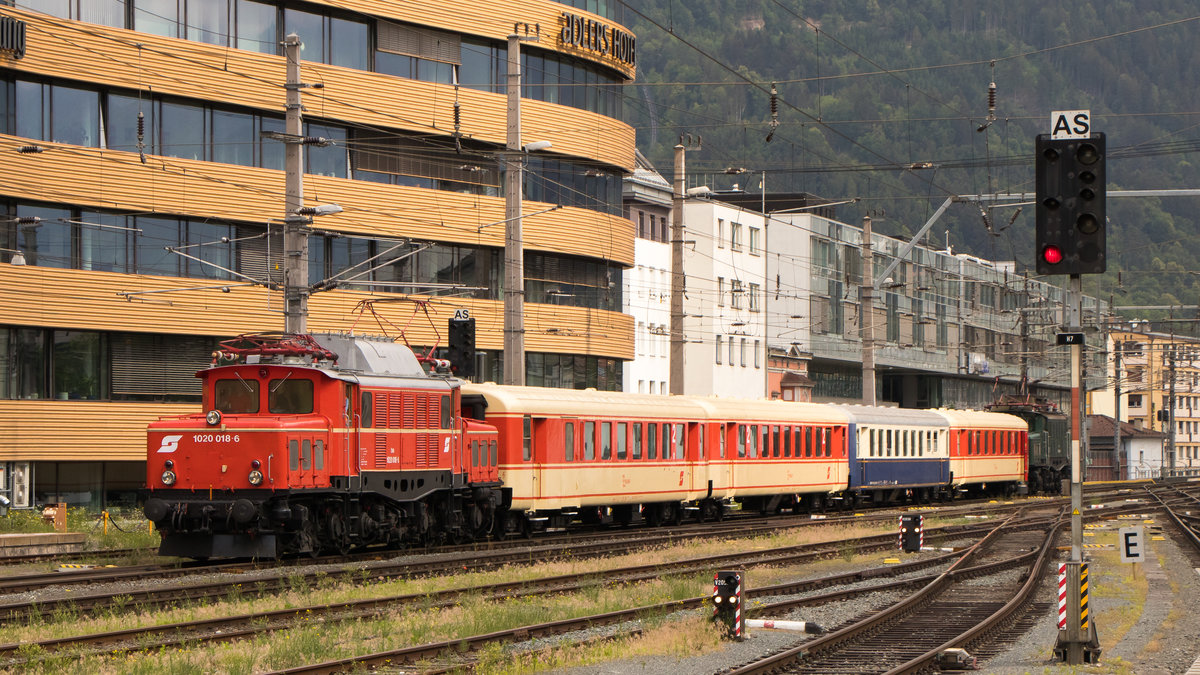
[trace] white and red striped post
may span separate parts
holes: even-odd
[[[1060,563],[1058,570],[1058,630],[1066,630],[1067,626],[1067,596],[1068,592],[1067,585],[1067,563]]]

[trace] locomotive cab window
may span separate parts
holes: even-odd
[[[216,380],[214,387],[214,408],[223,413],[258,413],[260,404],[260,383],[256,380],[247,380],[239,378]]]
[[[373,423],[372,414],[372,393],[368,391],[364,391],[361,395],[360,412],[361,417],[360,426],[365,427],[371,427]]]
[[[285,378],[271,380],[268,386],[268,411],[277,414],[305,414],[313,412],[313,381],[305,379]]]

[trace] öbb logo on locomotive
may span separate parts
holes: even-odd
[[[411,349],[388,338],[323,334],[245,335],[223,342],[211,366],[200,371],[204,404],[198,413],[162,419],[148,426],[145,512],[162,534],[161,554],[191,557],[260,557],[461,541],[565,529],[577,523],[660,524],[691,519],[721,519],[732,507],[763,513],[851,508],[861,503],[944,500],[965,494],[1003,494],[1056,488],[1066,466],[1065,419],[1050,407],[1013,402],[990,411],[910,409],[472,384],[453,377],[442,362],[419,358]]]

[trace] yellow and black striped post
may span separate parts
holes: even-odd
[[[1086,637],[1089,621],[1088,606],[1088,564],[1084,561],[1080,566],[1080,609],[1081,629]]]

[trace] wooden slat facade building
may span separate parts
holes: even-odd
[[[280,43],[288,32],[303,33],[302,65],[303,95],[305,134],[334,141],[306,151],[305,205],[338,203],[342,213],[317,219],[310,242],[310,280],[339,279],[343,282],[310,298],[309,330],[377,332],[385,325],[404,327],[408,343],[426,348],[445,344],[446,322],[461,307],[475,316],[485,378],[498,376],[503,340],[503,152],[506,139],[506,38],[516,28],[538,38],[523,43],[522,141],[550,140],[553,148],[529,158],[523,228],[526,264],[540,271],[524,315],[529,370],[549,386],[621,388],[621,362],[634,357],[633,320],[621,312],[621,274],[634,263],[634,225],[621,215],[620,180],[634,168],[634,129],[622,120],[620,87],[634,76],[634,41],[613,8],[602,15],[550,0],[416,3],[385,0],[321,2],[212,0],[194,17],[182,2],[176,15],[163,15],[163,2],[0,0],[0,22],[24,36],[19,49],[0,49],[0,262],[0,489],[21,508],[59,501],[90,507],[132,506],[143,480],[144,426],[156,417],[199,409],[197,371],[208,363],[218,340],[242,333],[283,330],[282,297],[262,284],[279,281],[283,258],[278,235],[284,214],[283,146],[268,133],[284,129],[286,66]],[[432,322],[418,316],[404,298],[428,300]],[[377,255],[382,259],[337,276]],[[378,263],[379,271],[348,279]]]

